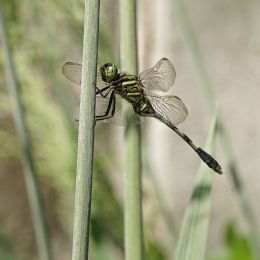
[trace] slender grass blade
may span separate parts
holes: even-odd
[[[189,204],[186,209],[184,217],[182,224],[180,235],[177,244],[175,254],[175,259],[182,260],[200,260],[204,259],[208,232],[208,226],[210,209],[211,201],[212,171],[202,162],[201,163],[196,181]],[[213,116],[209,133],[206,146],[206,150],[211,153],[213,149],[215,133],[216,133],[217,112],[215,111]]]

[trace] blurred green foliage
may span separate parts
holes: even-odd
[[[218,260],[252,260],[254,259],[253,254],[250,248],[250,242],[248,237],[240,233],[237,229],[235,222],[230,222],[226,227],[224,231],[224,235],[223,237],[224,243],[224,247],[222,251],[219,255],[219,256],[214,257],[211,259]]]
[[[161,246],[160,247],[156,241],[153,241],[149,239],[146,239],[145,244],[145,259],[148,260],[158,260],[158,259],[162,260],[166,259],[165,252],[164,254],[163,249]]]
[[[7,241],[5,237],[0,234],[0,259],[9,260],[13,259],[12,250],[10,243]]]

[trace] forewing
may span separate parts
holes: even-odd
[[[72,62],[68,62],[64,64],[62,68],[62,71],[66,78],[73,82],[74,83],[80,86],[81,84],[82,65],[77,63]],[[102,79],[99,71],[98,70],[97,75],[96,85],[98,89],[101,89],[107,86],[107,85]]]
[[[81,78],[82,66],[83,65],[72,62],[68,62],[64,64],[62,68],[62,71],[66,78],[73,82],[74,83],[80,86],[81,84]]]
[[[149,100],[153,108],[156,112],[157,113],[170,122],[175,125],[177,125],[181,123],[185,120],[188,115],[188,111],[186,107],[180,98],[176,96],[166,95],[168,96],[160,96],[153,94],[147,94],[146,96]]]
[[[148,90],[155,90],[167,92],[173,85],[175,81],[176,75],[175,69],[172,63],[166,58],[162,58],[162,59],[158,61],[154,67],[146,70],[142,72],[139,76],[139,79],[144,87]]]

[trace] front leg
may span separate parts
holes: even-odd
[[[112,92],[110,98],[109,97],[109,102],[105,113],[102,115],[98,115],[95,117],[97,121],[98,120],[102,120],[110,118],[114,116],[115,110],[115,97],[114,92]],[[111,110],[112,107],[112,112],[110,116],[109,114]]]
[[[113,86],[111,85],[105,87],[101,89],[100,89],[96,86],[94,82],[93,83],[93,87],[95,87],[96,91],[96,95],[99,94],[103,97],[105,98],[113,88]],[[104,94],[103,92],[105,91],[108,90],[108,92]]]

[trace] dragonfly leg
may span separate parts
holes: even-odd
[[[102,97],[106,98],[111,91],[112,91],[113,94],[114,90],[114,87],[112,86],[108,86],[110,87],[106,87],[100,90],[100,95],[101,93]],[[106,90],[108,89],[107,93],[103,94],[102,92]]]
[[[112,86],[108,86],[103,88],[104,89],[99,89],[94,83],[93,81],[93,86],[94,86],[96,90],[96,94],[100,94],[101,96],[105,98],[106,96],[107,98],[107,96],[112,89],[113,89]],[[108,90],[107,93],[104,94],[103,92],[105,91]]]
[[[106,111],[104,115],[100,115],[96,116],[96,120],[101,120],[108,119],[114,116],[115,110],[115,101],[114,90],[111,94],[108,105]],[[109,114],[110,110],[111,112],[111,106],[112,108],[112,112],[110,116]]]
[[[115,107],[116,109],[115,102],[115,97],[114,95],[113,102],[113,106],[112,110],[111,117],[113,117],[115,113]]]

